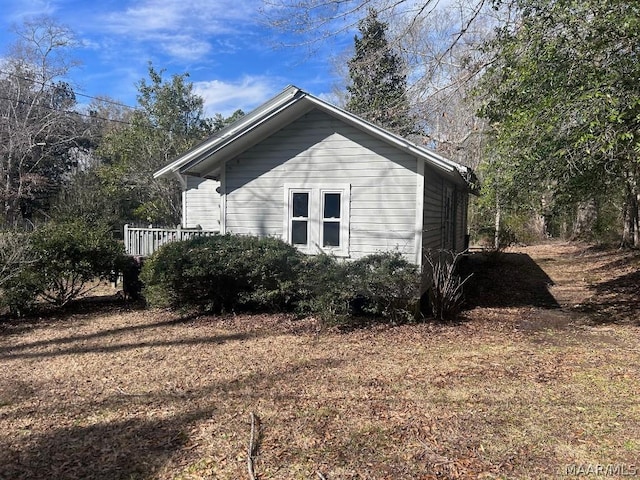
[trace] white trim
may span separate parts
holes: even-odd
[[[220,231],[223,235],[227,233],[226,227],[227,207],[226,179],[226,164],[222,166],[219,179],[220,185],[220,193],[219,191],[220,198]]]
[[[182,205],[182,220],[181,225],[183,228],[187,228],[188,222],[187,214],[188,210],[187,205],[187,192],[186,187],[184,187],[181,193]]]
[[[323,187],[319,188],[318,203],[318,240],[319,248],[326,253],[333,254],[337,256],[349,256],[349,236],[350,214],[350,184],[343,184],[330,187]],[[325,219],[324,216],[324,195],[334,193],[340,194],[340,216],[336,222],[340,222],[339,241],[339,247],[328,247],[323,246],[324,241],[323,236]]]
[[[463,176],[470,171],[467,167],[445,158],[429,149],[412,142],[375,125],[357,116],[293,86],[289,86],[284,91],[240,119],[203,142],[154,174],[155,178],[177,171],[188,174],[191,169],[191,174],[206,173],[193,170],[197,165],[226,148],[254,130],[261,125],[269,122],[286,110],[299,103],[320,109],[331,115],[360,129],[410,154],[428,161],[433,166],[442,170],[453,177],[457,183],[467,183]],[[223,163],[226,159],[222,155],[218,162]],[[282,127],[276,123],[275,128]]]
[[[422,264],[422,257],[424,218],[424,206],[425,162],[420,158],[416,158],[417,164],[416,191],[416,206],[415,229],[415,263],[420,267]]]
[[[210,155],[209,149],[230,137],[238,137],[244,134],[243,129],[249,126],[255,121],[262,122],[265,114],[271,117],[268,113],[270,109],[275,108],[280,111],[282,105],[291,101],[301,90],[294,86],[290,85],[277,95],[230,125],[217,132],[207,139],[194,147],[178,158],[153,174],[154,178],[160,177],[172,172],[178,172],[185,166],[193,161]]]
[[[351,184],[337,184],[329,186],[325,183],[310,183],[304,182],[300,184],[290,183],[284,184],[283,195],[283,239],[288,243],[292,243],[291,223],[292,219],[292,199],[294,193],[309,193],[308,225],[307,238],[308,242],[306,246],[300,245],[295,245],[302,253],[313,254],[322,252],[341,257],[349,257],[350,235],[350,208]],[[322,247],[323,224],[325,220],[323,216],[323,195],[328,193],[340,193],[340,218],[335,221],[340,223],[340,247]]]
[[[293,244],[291,222],[295,220],[293,216],[293,196],[297,193],[306,193],[308,196],[308,205],[306,221],[307,221],[307,241],[306,245],[298,244],[293,245],[304,253],[313,253],[313,239],[317,238],[318,233],[316,227],[313,214],[316,211],[314,189],[310,187],[285,186],[284,192],[285,196],[284,201],[284,230],[283,230],[285,241],[290,244]]]
[[[281,105],[276,109],[267,113],[256,121],[246,126],[244,130],[238,129],[239,131],[233,135],[227,134],[208,145],[208,149],[204,158],[202,155],[194,156],[187,161],[182,161],[180,164],[180,171],[185,170],[185,171],[198,164],[206,157],[210,157],[242,138],[246,134],[256,129],[263,124],[267,122],[288,108],[289,106],[297,101],[296,99],[292,99],[283,105]],[[157,172],[157,176],[161,176],[161,172]]]

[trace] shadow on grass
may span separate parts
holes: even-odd
[[[602,324],[619,323],[632,323],[640,326],[640,269],[589,287],[593,294],[591,299],[575,308],[575,310],[588,314],[594,323]]]
[[[466,308],[481,307],[522,307],[526,306],[551,309],[560,308],[559,304],[549,291],[549,287],[555,284],[552,280],[529,255],[521,253],[484,252],[471,254],[467,259],[462,269],[462,275],[474,274],[466,286]]]
[[[253,372],[222,381],[215,381],[203,387],[178,393],[166,390],[161,386],[155,391],[144,394],[113,393],[97,401],[85,401],[81,406],[82,413],[75,414],[77,424],[55,428],[41,435],[31,435],[27,430],[12,443],[0,449],[0,479],[27,479],[34,480],[67,479],[106,480],[153,478],[173,459],[177,465],[185,453],[180,451],[187,445],[195,425],[207,419],[229,416],[228,402],[234,403],[232,409],[247,410],[246,403],[255,403],[264,398],[264,392],[269,390],[274,382],[311,371],[338,367],[344,362],[334,359],[302,360],[272,373]],[[103,411],[122,411],[123,416],[137,415],[133,418],[82,425],[82,418]],[[167,412],[176,411],[180,412],[169,417],[157,418],[160,411]],[[38,415],[56,415],[56,410],[48,412],[40,410]],[[292,403],[296,397],[284,397]],[[28,416],[34,412],[24,412]]]
[[[81,335],[74,335],[58,338],[0,347],[0,358],[5,357],[17,357],[21,356],[19,352],[23,350],[34,348],[50,346],[57,346],[101,338],[110,337],[133,332],[139,332],[150,329],[178,325],[191,321],[197,315],[191,315],[178,318],[137,325],[130,325],[128,326],[102,330],[98,332]],[[74,353],[87,353],[90,351],[95,351],[95,348],[85,349],[81,349],[73,351],[73,349],[58,350],[57,354]],[[12,331],[12,333],[19,333],[19,331]],[[46,354],[40,356],[51,356]],[[99,351],[106,351],[104,348]],[[142,346],[142,343],[137,344]],[[120,347],[116,345],[113,347]]]
[[[258,335],[254,333],[239,333],[235,334],[188,338],[181,338],[173,340],[156,340],[148,341],[142,340],[130,343],[111,344],[107,345],[99,344],[88,346],[80,345],[67,348],[48,351],[24,352],[14,352],[15,348],[24,349],[31,348],[30,345],[21,345],[14,348],[10,347],[3,348],[4,352],[0,354],[0,358],[8,359],[27,358],[37,358],[56,357],[66,355],[76,355],[92,353],[110,353],[141,348],[154,347],[182,346],[208,344],[214,345],[224,343],[230,341],[245,340],[250,338],[254,338]],[[49,342],[44,342],[45,346],[52,345],[56,345],[58,342],[54,340]]]
[[[63,322],[77,315],[87,316],[123,313],[144,309],[146,304],[142,301],[126,301],[115,295],[103,295],[87,296],[73,301],[64,307],[58,308],[46,303],[39,304],[37,309],[18,318],[6,312],[0,315],[0,335],[4,333],[17,334],[35,329],[39,327],[49,325],[54,322]]]
[[[19,448],[4,448],[0,453],[0,478],[13,479],[47,480],[52,479],[102,479],[107,480],[120,479],[147,478],[151,476],[163,466],[173,453],[185,444],[188,438],[187,426],[207,416],[211,415],[211,411],[198,411],[167,419],[134,419],[84,426],[74,426],[58,428],[46,434],[36,438],[25,447]]]

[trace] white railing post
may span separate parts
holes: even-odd
[[[125,223],[124,228],[124,239],[125,253],[129,255],[130,253],[130,246],[129,229],[129,225]]]

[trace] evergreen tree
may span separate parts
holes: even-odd
[[[403,61],[399,55],[392,49],[386,37],[387,24],[379,20],[377,11],[371,7],[366,18],[360,21],[359,26],[360,36],[355,36],[355,54],[348,64],[351,83],[347,88],[349,97],[346,109],[377,125],[404,136],[416,132],[416,123],[411,114],[406,91],[407,84]]]

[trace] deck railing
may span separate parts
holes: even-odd
[[[132,227],[127,224],[124,227],[124,237],[125,251],[127,255],[148,257],[164,244],[176,241],[186,240],[197,237],[204,236],[211,236],[220,232],[212,230],[202,230],[175,228],[137,227]]]

